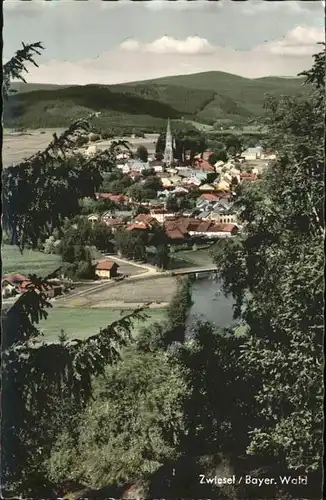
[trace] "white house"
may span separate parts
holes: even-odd
[[[222,168],[224,166],[224,162],[222,160],[218,160],[214,165],[214,167],[216,170]]]
[[[85,155],[88,156],[92,156],[96,154],[98,150],[97,146],[95,145],[90,145],[85,152]]]
[[[257,146],[259,147],[249,148],[243,152],[242,152],[241,156],[247,161],[252,160],[262,159],[263,149],[261,146]]]
[[[88,221],[92,223],[93,223],[97,222],[100,218],[101,217],[97,214],[92,214],[88,216]]]

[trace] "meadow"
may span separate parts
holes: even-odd
[[[31,274],[36,274],[40,276],[45,276],[49,274],[57,268],[60,267],[61,261],[60,256],[47,254],[34,250],[25,249],[22,254],[16,246],[4,244],[2,247],[2,273],[3,275],[11,273],[18,273],[26,275]]]
[[[192,250],[181,250],[175,253],[171,256],[172,262],[171,260],[170,267],[171,269],[175,269],[191,267],[198,266],[198,267],[203,266],[208,266],[213,263],[212,257],[211,257],[209,248],[202,248],[204,249]]]
[[[69,339],[75,338],[84,339],[94,334],[98,333],[100,329],[106,326],[131,312],[131,310],[125,309],[124,310],[105,308],[77,308],[55,307],[48,310],[48,318],[40,322],[38,327],[43,333],[42,340],[51,341],[57,341],[62,328]],[[160,322],[164,320],[166,313],[166,309],[149,309],[146,313],[149,317],[143,322],[138,320],[134,322],[134,332],[136,336],[140,329],[156,322]]]

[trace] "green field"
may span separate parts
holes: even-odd
[[[34,273],[40,276],[46,276],[60,266],[61,260],[60,256],[48,254],[33,250],[24,250],[22,254],[16,246],[6,245],[2,245],[2,274],[4,275],[10,273],[20,273],[25,275]]]
[[[132,311],[126,309],[122,311],[114,309],[104,308],[74,308],[56,307],[48,310],[48,319],[40,321],[39,328],[44,334],[43,339],[49,341],[56,341],[62,328],[69,338],[75,338],[84,339],[91,335],[98,333],[100,329],[105,327],[114,321]],[[164,320],[166,314],[164,309],[148,309],[147,314],[148,318],[145,322],[135,321],[134,326],[134,332],[137,333],[143,327],[152,323]]]
[[[201,123],[210,125],[216,122],[239,126],[246,125],[264,115],[263,105],[266,94],[283,95],[303,95],[308,89],[301,87],[302,79],[296,78],[267,78],[251,79],[216,71],[189,75],[182,75],[133,83],[114,85],[58,86],[30,84],[13,84],[19,92],[10,97],[4,109],[4,126],[9,127],[40,128],[65,127],[75,120],[95,111],[102,112],[96,123],[97,128],[105,129],[109,127],[125,127],[161,131],[166,125],[166,119],[183,120],[189,124],[193,121],[197,124]]]
[[[198,266],[198,267],[202,266],[206,266],[213,265],[212,257],[210,256],[209,249],[205,248],[206,249],[194,250],[182,250],[177,252],[171,256],[172,260],[170,267],[172,269],[184,268]]]

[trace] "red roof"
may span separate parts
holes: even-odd
[[[197,226],[199,222],[197,219],[190,218],[186,217],[179,217],[172,220],[171,219],[166,221],[164,225],[166,231],[172,231],[176,230],[184,236],[186,234],[190,231],[193,231]]]
[[[212,226],[212,222],[210,221],[202,221],[196,226],[198,227],[194,230],[197,232],[208,232],[211,226]]]
[[[128,224],[127,230],[130,231],[138,229],[142,230],[146,230],[149,229],[149,225],[143,222],[135,222],[137,223],[133,223],[129,225]]]
[[[111,270],[114,266],[119,267],[119,266],[116,262],[108,260],[101,260],[103,261],[98,261],[96,267],[97,270]]]
[[[165,232],[169,239],[183,239],[185,236],[186,235],[177,228],[172,229],[168,228],[166,228]]]
[[[128,201],[128,198],[122,194],[103,193],[96,193],[97,198],[106,199],[110,199],[110,200],[115,202],[122,203]]]
[[[215,172],[215,168],[206,160],[204,159],[199,159],[195,161],[195,165],[197,169],[203,170],[209,172]]]
[[[234,224],[214,224],[210,230],[212,232],[224,232],[229,233],[233,231],[234,229],[238,229],[236,225]]]
[[[102,221],[108,226],[118,226],[123,224],[123,222],[121,219],[107,218],[106,218]]]
[[[204,200],[211,201],[218,201],[218,197],[214,194],[210,193],[205,193],[201,195],[200,198]]]
[[[140,213],[142,214],[138,214],[134,219],[134,222],[141,223],[143,223],[147,225],[152,223],[157,221],[155,220],[157,219],[153,218],[150,214],[146,214]]]
[[[180,239],[184,238],[187,233],[186,229],[179,224],[179,220],[168,220],[164,225],[165,231],[167,235],[170,239]]]
[[[211,155],[215,153],[209,151],[205,151],[203,154],[203,160],[208,160]]]
[[[247,172],[243,172],[241,173],[240,174],[240,179],[247,180],[255,180],[257,179],[257,175],[252,173]]]

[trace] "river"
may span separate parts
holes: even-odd
[[[233,317],[233,308],[234,300],[230,297],[226,297],[220,290],[220,284],[216,281],[212,279],[197,279],[192,286],[192,296],[193,304],[190,310],[188,321],[190,321],[195,318],[200,318],[216,324],[218,327],[223,328],[234,322]]]

